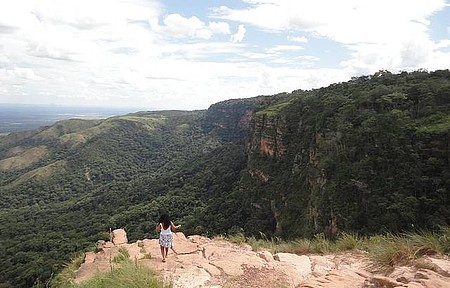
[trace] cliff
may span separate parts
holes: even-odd
[[[253,287],[292,287],[315,288],[380,287],[399,287],[422,288],[447,287],[450,280],[450,260],[446,258],[428,257],[421,259],[420,265],[400,265],[388,274],[372,273],[369,268],[371,264],[367,254],[360,252],[351,252],[322,255],[300,255],[289,253],[277,253],[273,254],[267,250],[254,251],[250,246],[243,244],[237,244],[221,239],[212,239],[194,235],[186,238],[182,232],[174,233],[174,247],[177,254],[171,251],[165,263],[162,263],[157,239],[146,239],[131,243],[123,242],[125,232],[120,229],[114,231],[113,242],[102,243],[99,247],[97,253],[91,252],[86,253],[84,262],[76,272],[74,282],[79,283],[87,281],[101,272],[105,273],[118,268],[121,263],[110,259],[116,259],[120,255],[127,255],[128,261],[153,269],[165,283],[171,283],[173,287],[183,288],[192,287],[240,287],[244,288]]]
[[[450,111],[449,71],[437,71],[432,73],[422,72],[397,74],[380,73],[370,77],[355,78],[351,81],[312,91],[294,91],[282,101],[254,109],[247,134],[246,150],[248,157],[246,172],[241,179],[242,192],[249,205],[250,224],[243,229],[252,231],[254,223],[266,228],[265,233],[273,233],[286,237],[323,233],[332,239],[341,231],[358,231],[365,234],[378,233],[388,230],[394,232],[409,230],[414,227],[433,229],[450,222],[450,213],[439,204],[430,199],[440,199],[439,202],[449,204],[450,176],[450,137],[449,115]],[[422,211],[441,211],[429,214]]]

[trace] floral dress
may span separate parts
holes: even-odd
[[[160,246],[167,248],[171,248],[173,245],[173,240],[172,233],[170,227],[170,225],[167,229],[163,229],[163,227],[162,223],[160,223],[161,229],[160,233],[159,242]]]

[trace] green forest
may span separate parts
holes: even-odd
[[[43,287],[78,253],[93,249],[96,241],[102,239],[108,240],[110,229],[125,228],[130,241],[157,237],[153,229],[161,211],[167,211],[186,235],[198,234],[207,235],[242,233],[256,237],[279,237],[283,239],[314,236],[321,233],[332,240],[341,232],[350,232],[365,235],[437,229],[450,225],[450,70],[433,71],[418,71],[393,74],[385,70],[318,89],[218,102],[206,110],[141,112],[99,120],[66,120],[35,130],[0,136],[0,262],[2,269],[0,287]]]

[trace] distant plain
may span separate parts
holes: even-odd
[[[138,111],[138,109],[128,108],[116,108],[94,107],[79,107],[48,105],[35,105],[13,104],[0,104],[0,136],[15,132],[35,129],[44,126],[52,125],[54,123],[61,120],[77,118],[78,119],[102,119],[110,117]]]

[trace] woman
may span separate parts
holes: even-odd
[[[170,220],[169,215],[164,213],[160,217],[159,222],[156,226],[156,231],[160,233],[159,242],[161,251],[162,259],[162,263],[163,261],[164,263],[168,253],[168,249],[170,248],[176,253],[174,249],[173,248],[173,242],[172,231],[181,227],[181,225],[179,225],[175,226]]]

